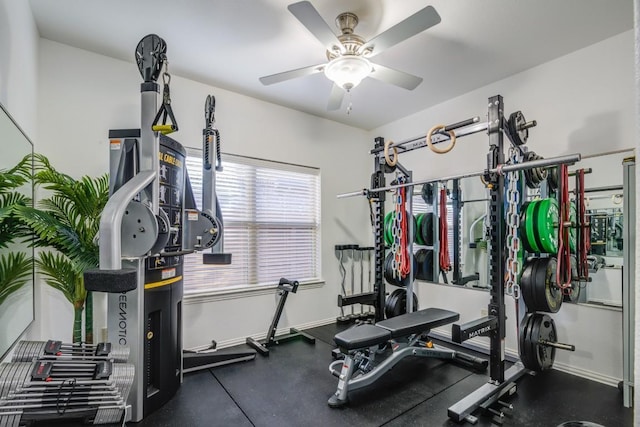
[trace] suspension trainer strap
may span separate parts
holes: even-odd
[[[163,74],[163,101],[160,108],[157,113],[152,124],[152,131],[159,132],[165,135],[169,134],[178,130],[177,122],[171,107],[170,84],[171,76],[168,71],[168,63],[165,61],[165,71]],[[167,118],[170,118],[171,123],[167,125]],[[162,122],[160,125],[159,122],[162,116]]]

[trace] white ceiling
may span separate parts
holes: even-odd
[[[135,48],[141,38],[150,33],[158,34],[167,42],[171,73],[365,129],[379,126],[633,28],[633,0],[310,0],[322,16],[333,29],[335,17],[344,10],[356,13],[360,21],[355,33],[369,39],[428,5],[434,6],[442,18],[441,23],[375,56],[378,63],[422,77],[424,81],[417,89],[410,91],[367,78],[346,97],[341,109],[329,113],[326,108],[332,83],[321,73],[265,87],[257,80],[262,76],[326,62],[325,49],[287,9],[290,0],[30,0],[33,13],[41,37],[97,53],[132,62]],[[350,102],[353,110],[347,115],[346,107]]]

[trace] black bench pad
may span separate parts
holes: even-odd
[[[351,350],[369,347],[386,342],[391,338],[391,333],[386,329],[380,328],[374,325],[368,324],[363,324],[341,332],[335,335],[334,340],[337,345],[342,349]]]
[[[448,310],[436,308],[428,308],[402,315],[378,322],[375,326],[388,330],[391,334],[392,338],[400,337],[429,331],[430,329],[451,323],[459,320],[459,313],[453,312]]]

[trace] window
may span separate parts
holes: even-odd
[[[224,222],[224,252],[232,254],[232,265],[203,265],[201,253],[185,255],[184,295],[197,295],[225,289],[256,287],[277,283],[281,277],[301,281],[319,280],[320,274],[320,178],[318,169],[231,155],[223,155],[223,171],[216,174],[216,191]],[[186,164],[196,200],[200,209],[202,186],[201,151],[189,149]]]

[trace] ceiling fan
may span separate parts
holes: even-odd
[[[359,18],[352,12],[341,13],[336,19],[336,25],[342,34],[336,35],[309,1],[301,1],[289,5],[288,10],[325,46],[328,62],[262,77],[259,79],[265,86],[321,72],[334,82],[329,99],[328,110],[336,110],[341,106],[345,91],[349,91],[358,85],[364,78],[369,77],[410,90],[414,89],[422,82],[422,78],[371,62],[369,59],[391,47],[439,23],[442,19],[432,6],[428,6],[388,29],[368,41],[354,33]]]

